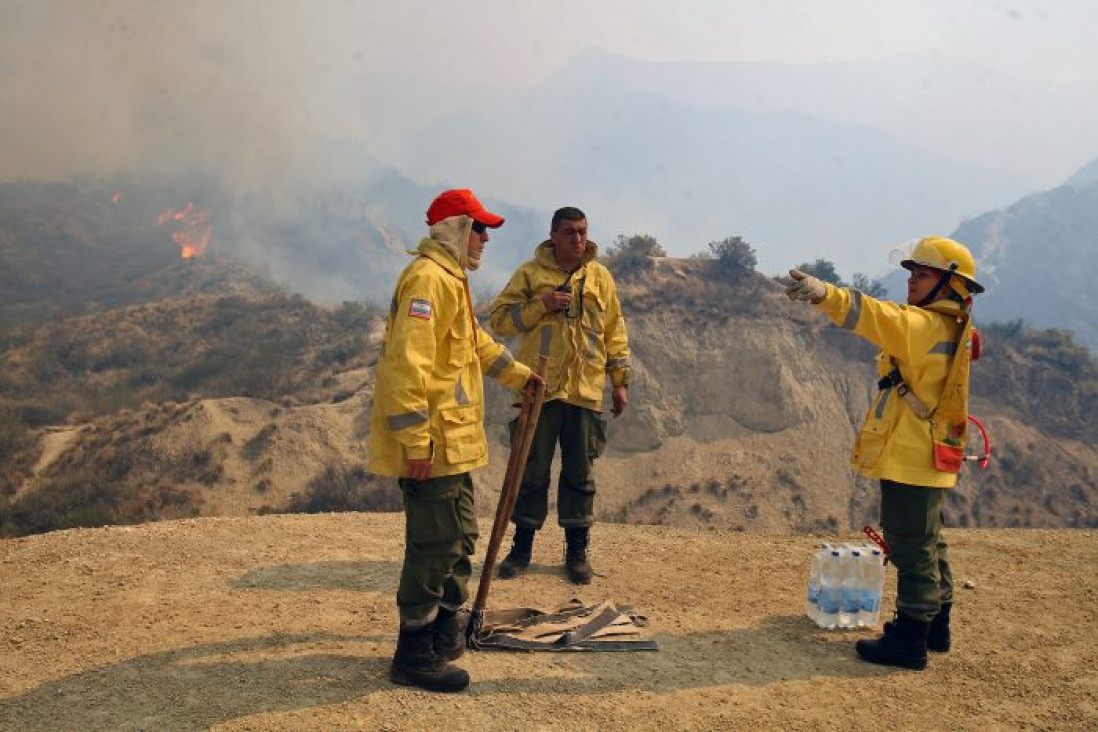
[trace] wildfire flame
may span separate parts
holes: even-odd
[[[113,193],[110,199],[112,203],[117,204],[122,200],[122,194],[119,190]]]
[[[203,255],[209,242],[212,231],[212,226],[209,213],[198,208],[192,202],[188,202],[183,208],[177,210],[167,209],[158,215],[158,225],[163,226],[170,224],[174,227],[171,236],[173,242],[180,247],[181,259],[188,259]]]

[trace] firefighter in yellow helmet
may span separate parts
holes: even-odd
[[[955,485],[962,458],[967,420],[969,372],[974,337],[970,315],[972,296],[985,290],[977,281],[974,258],[964,245],[944,237],[926,237],[907,250],[893,252],[896,263],[910,271],[906,306],[878,300],[853,289],[834,286],[797,270],[789,271],[793,281],[786,292],[790,299],[811,302],[837,324],[877,345],[878,394],[867,412],[853,452],[853,465],[861,474],[881,481],[881,524],[898,572],[897,617],[878,640],[858,640],[856,650],[865,661],[914,669],[925,669],[928,649],[945,653],[950,647],[949,621],[954,596],[947,544],[941,532],[944,491]]]
[[[369,439],[369,468],[374,473],[399,478],[406,520],[405,554],[397,595],[400,623],[399,638],[390,673],[392,681],[435,691],[459,691],[469,684],[469,674],[450,663],[464,652],[464,629],[459,626],[457,610],[468,599],[467,583],[478,530],[470,470],[487,464],[482,373],[496,378],[514,389],[539,378],[482,330],[474,315],[466,272],[478,268],[489,230],[501,226],[505,219],[486,210],[468,189],[452,189],[439,195],[427,211],[428,237],[421,240],[413,260],[400,275],[392,301],[377,372]]]

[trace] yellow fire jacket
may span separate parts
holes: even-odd
[[[509,387],[520,389],[530,377],[531,369],[515,360],[505,347],[497,343],[478,325],[472,310],[465,273],[441,243],[425,238],[419,245],[417,258],[404,270],[396,284],[377,372],[368,445],[370,470],[382,476],[406,477],[406,460],[432,458],[434,476],[460,474],[488,463],[484,428],[483,374],[497,378]]]
[[[856,290],[828,285],[827,297],[816,305],[835,323],[870,341],[881,349],[876,361],[878,378],[884,378],[897,366],[907,385],[923,404],[933,409],[942,402],[943,392],[959,347],[970,353],[971,342],[959,343],[962,333],[969,337],[958,303],[945,300],[938,301],[924,308],[877,300]],[[868,411],[854,448],[853,465],[857,471],[868,477],[930,487],[950,487],[956,484],[956,474],[936,468],[934,443],[943,441],[946,435],[932,435],[932,430],[959,430],[959,439],[963,440],[964,422],[967,418],[968,358],[957,362],[962,371],[954,376],[957,387],[945,406],[956,423],[935,426],[919,416],[900,398],[896,388],[889,386],[879,390]]]
[[[613,278],[608,269],[596,261],[597,244],[588,242],[581,267],[570,275],[557,266],[551,241],[546,240],[536,248],[534,258],[519,267],[491,307],[490,324],[495,333],[504,338],[520,336],[517,359],[528,365],[535,365],[540,350],[541,326],[548,325],[551,329],[547,400],[558,399],[581,407],[601,411],[607,373],[614,386],[628,385],[629,355],[627,332]],[[540,296],[567,283],[573,295],[573,304],[568,311],[549,312]]]

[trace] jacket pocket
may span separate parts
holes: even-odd
[[[939,471],[951,473],[959,473],[964,457],[964,447],[952,445],[942,442],[935,441],[933,444],[935,467]]]
[[[442,435],[447,461],[452,465],[479,459],[486,454],[486,446],[477,405],[449,408],[440,410]]]
[[[401,481],[409,540],[413,544],[421,546],[439,543],[451,543],[459,540],[462,535],[461,522],[457,507],[461,482],[452,476],[424,481]]]
[[[884,423],[879,420],[871,419],[864,425],[857,438],[854,450],[854,461],[856,465],[868,469],[875,468],[879,463],[888,439],[888,432]]]
[[[451,367],[460,368],[469,362],[473,349],[471,330],[471,324],[460,314],[451,325],[448,332],[449,362]]]
[[[606,348],[603,334],[583,327],[580,335],[582,342],[577,354],[581,362],[580,371],[581,377],[579,387],[580,395],[587,399],[602,400],[606,379]]]
[[[607,434],[608,425],[607,420],[596,413],[592,413],[589,418],[588,443],[588,452],[589,458],[593,460],[599,458],[604,452],[608,441]]]
[[[583,292],[583,327],[600,334],[605,331],[607,304],[607,299],[598,287],[591,287]]]

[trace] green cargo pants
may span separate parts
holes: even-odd
[[[474,501],[474,487],[469,473],[421,480],[401,479],[397,481],[402,491],[406,524],[404,560],[397,595],[397,602],[402,627],[415,630],[433,621],[441,603],[455,610],[468,600],[467,584],[471,573],[470,556],[474,553],[478,532]]]
[[[593,472],[593,461],[602,454],[606,444],[606,421],[598,412],[557,400],[545,402],[541,412],[511,520],[519,527],[541,529],[548,514],[548,493],[551,480],[551,468],[556,445],[560,444],[562,465],[558,485],[557,508],[559,525],[566,528],[590,527],[594,522],[593,508],[596,489]],[[515,427],[514,420],[511,425],[512,435]]]
[[[891,549],[891,558],[898,571],[897,610],[917,620],[930,621],[938,612],[942,603],[953,602],[953,579],[948,557],[948,547],[941,533],[943,518],[943,505],[946,489],[918,486],[881,480],[881,521],[885,539]]]

